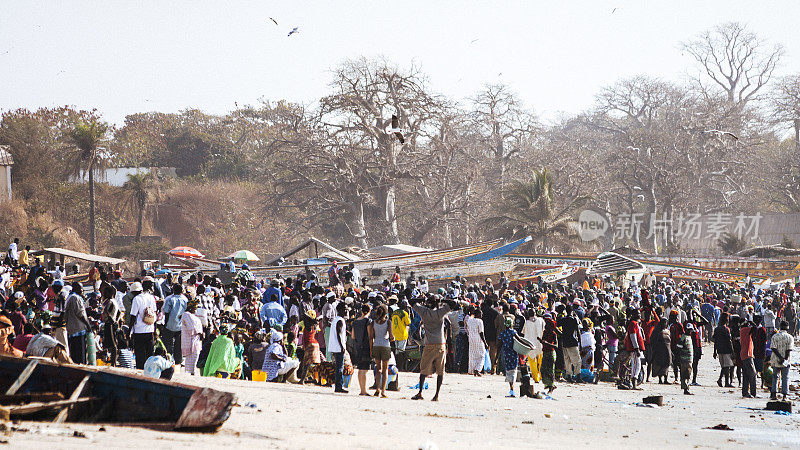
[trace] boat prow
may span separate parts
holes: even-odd
[[[229,418],[231,409],[238,399],[235,394],[168,381],[149,378],[139,374],[128,374],[114,369],[56,363],[38,358],[21,358],[0,356],[0,392],[5,392],[0,409],[7,409],[11,417],[43,419],[61,421],[103,423],[123,423],[127,425],[153,426],[161,429],[214,431]]]

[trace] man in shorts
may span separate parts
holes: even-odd
[[[444,327],[444,321],[446,314],[457,307],[457,300],[444,300],[445,303],[440,305],[442,298],[438,295],[431,295],[426,301],[424,297],[411,300],[412,307],[416,313],[420,315],[425,334],[420,368],[419,391],[412,399],[421,400],[426,376],[437,374],[437,382],[436,393],[431,401],[438,401],[438,397],[442,383],[446,360],[446,341]],[[425,300],[425,305],[421,304]]]

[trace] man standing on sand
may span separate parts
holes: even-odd
[[[777,388],[779,377],[781,380],[781,391],[785,401],[788,393],[788,376],[790,365],[790,355],[793,345],[793,338],[788,332],[789,325],[787,321],[781,319],[780,326],[780,331],[772,336],[771,345],[771,351],[772,351],[770,363],[773,368],[773,373],[770,400],[777,400]]]
[[[345,302],[339,302],[336,307],[336,315],[332,321],[330,329],[329,346],[328,350],[332,355],[335,361],[335,393],[349,393],[343,387],[343,379],[344,357],[346,346],[346,324],[347,306]]]
[[[411,399],[416,400],[423,400],[422,393],[426,377],[437,373],[437,382],[436,393],[431,401],[438,401],[438,397],[443,380],[446,360],[446,344],[444,326],[444,321],[446,314],[457,306],[457,302],[453,299],[440,306],[441,296],[437,295],[429,298],[426,305],[419,304],[422,299],[411,299],[412,307],[416,313],[420,315],[425,333],[420,369],[419,386],[419,392]]]

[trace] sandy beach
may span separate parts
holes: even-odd
[[[174,448],[179,446],[202,445],[217,447],[316,448],[327,446],[338,448],[533,448],[586,445],[603,448],[627,445],[639,447],[719,448],[734,445],[797,448],[800,444],[797,414],[786,416],[748,408],[764,408],[769,394],[760,390],[758,399],[742,399],[740,390],[715,386],[717,363],[706,355],[701,361],[699,381],[703,387],[692,387],[693,396],[683,396],[679,385],[645,384],[642,391],[619,391],[613,384],[583,385],[559,384],[551,400],[505,398],[508,387],[501,376],[446,375],[439,403],[410,400],[417,375],[401,373],[400,392],[390,392],[388,399],[359,397],[353,384],[348,395],[334,395],[331,388],[192,377],[184,373],[177,374],[175,380],[235,392],[239,397],[239,406],[234,407],[231,417],[218,432],[212,434],[164,432],[140,428],[95,424],[68,424],[60,426],[33,422],[21,422],[14,427],[28,430],[13,432],[4,438],[14,448],[84,448],[88,446],[122,448]],[[658,408],[636,406],[645,395],[664,395],[664,407]],[[719,424],[727,424],[734,431],[720,431],[704,429]],[[790,383],[797,385],[800,377],[795,366],[790,375]],[[424,394],[429,400],[433,395],[433,379]],[[76,430],[86,437],[74,437]]]

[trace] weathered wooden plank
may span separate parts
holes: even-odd
[[[43,392],[41,393],[28,393],[8,395],[0,395],[0,405],[14,405],[35,402],[47,402],[59,400],[63,400],[65,398],[63,394],[59,392]]]
[[[71,395],[69,399],[70,401],[77,400],[84,389],[91,376],[87,374],[81,381]],[[71,405],[63,408],[56,417],[53,422],[56,423],[63,423],[66,419],[69,412],[69,408]]]
[[[28,379],[35,369],[39,362],[38,360],[31,360],[23,370],[17,378],[15,382],[9,387],[5,394],[10,395],[16,394],[16,393]]]
[[[24,415],[50,409],[62,408],[66,409],[69,407],[79,403],[84,403],[96,400],[94,397],[83,397],[74,399],[60,400],[44,403],[38,402],[22,405],[17,405],[5,407],[4,408],[8,409],[11,415]]]

